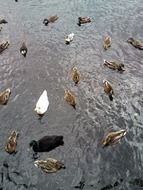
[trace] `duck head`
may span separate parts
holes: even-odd
[[[128,38],[127,42],[129,43],[133,43],[134,42],[134,38],[130,37],[131,38]]]
[[[47,26],[49,22],[49,21],[46,17],[43,21],[43,25],[44,23],[46,27]]]
[[[33,140],[29,143],[29,146],[34,150],[32,151],[38,152],[38,145],[37,141]]]
[[[122,63],[118,65],[118,71],[125,71],[124,67],[124,63],[123,65]]]

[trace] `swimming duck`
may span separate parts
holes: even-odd
[[[90,17],[78,17],[78,25],[81,26],[81,24],[90,23],[91,21]]]
[[[61,169],[65,169],[65,168],[64,164],[57,160],[52,158],[48,158],[47,160],[36,160],[34,163],[35,166],[41,168],[44,172],[49,173],[54,173]]]
[[[74,33],[72,33],[68,35],[65,37],[65,42],[66,44],[70,44],[71,41],[73,41]]]
[[[49,23],[54,23],[59,17],[56,15],[53,16],[49,16],[51,17],[45,18],[43,21],[43,25],[44,23],[46,27]]]
[[[121,71],[125,71],[124,68],[124,64],[118,63],[114,61],[110,61],[104,60],[104,65],[111,69]]]
[[[0,104],[2,105],[6,105],[8,101],[11,94],[11,90],[9,88],[0,93]]]
[[[63,136],[59,136],[56,135],[52,136],[45,136],[37,141],[36,140],[32,140],[29,145],[31,148],[32,146],[33,151],[36,152],[48,152],[59,146],[60,146],[64,145]]]
[[[16,131],[12,131],[12,132],[8,139],[7,143],[5,147],[6,152],[10,153],[10,154],[18,152],[16,151],[17,141],[18,133]]]
[[[141,49],[139,50],[143,50],[143,42],[142,42],[131,37],[132,38],[130,38],[126,41],[131,44],[136,48]]]
[[[25,42],[23,42],[20,48],[20,52],[25,58],[28,50],[26,46]]]
[[[4,19],[0,19],[0,24],[4,24],[9,23]]]
[[[110,83],[108,82],[110,81],[104,80],[103,81],[103,87],[105,92],[109,97],[110,100],[113,101],[113,97],[114,93],[113,89]]]
[[[0,44],[0,53],[1,53],[6,49],[8,48],[9,44],[9,42],[7,41]]]
[[[80,80],[80,73],[77,69],[76,67],[73,67],[71,75],[73,82],[74,80],[75,85],[77,85]]]
[[[111,37],[110,36],[106,36],[103,41],[103,47],[106,51],[110,46],[111,48]]]
[[[47,94],[47,92],[48,91],[44,90],[37,102],[36,104],[36,108],[34,109],[37,113],[37,114],[41,116],[44,115],[47,110],[49,106],[49,102]]]
[[[108,133],[103,140],[103,142],[104,148],[106,146],[115,144],[119,142],[121,138],[125,136],[126,134],[126,130],[118,130],[120,131],[112,132]]]
[[[68,90],[65,90],[65,93],[64,98],[67,102],[69,104],[72,106],[73,106],[74,109],[76,109],[76,106],[77,102],[76,104],[76,99],[74,95]]]

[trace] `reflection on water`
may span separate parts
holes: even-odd
[[[11,88],[12,92],[8,105],[0,107],[0,115],[1,123],[0,130],[1,134],[0,143],[1,171],[0,188],[5,190],[16,189],[41,190],[67,190],[80,189],[91,190],[120,189],[131,190],[143,188],[143,146],[142,142],[143,136],[143,102],[142,95],[143,91],[142,84],[143,56],[142,51],[136,49],[125,41],[130,37],[143,40],[142,29],[143,5],[142,0],[119,1],[111,0],[107,2],[104,0],[78,0],[63,0],[59,2],[58,0],[29,0],[20,0],[17,2],[9,0],[1,0],[0,10],[1,16],[9,22],[3,26],[0,36],[1,40],[10,40],[10,46],[0,56],[0,79],[1,91],[7,88]],[[63,162],[66,166],[66,170],[62,170],[53,175],[48,175],[37,169],[34,165],[32,157],[32,153],[29,149],[29,142],[33,139],[39,139],[46,135],[60,135],[64,136],[64,146],[59,147],[49,153],[40,153],[40,159],[44,159],[52,157]],[[120,144],[102,149],[102,141],[105,133],[126,128],[127,134]],[[45,88],[47,90],[50,104],[49,109],[40,122],[34,112],[34,110],[37,100]],[[19,132],[18,146],[16,155],[8,155],[4,150],[5,142],[13,129]],[[113,71],[103,66],[103,59],[120,61],[125,65],[125,69],[124,73]],[[72,109],[64,100],[64,88],[70,89],[78,99],[78,103],[77,110]],[[102,83],[103,79],[109,80],[112,84],[115,91],[115,97],[113,102],[109,101],[108,97],[103,91]],[[74,86],[70,78],[70,72],[75,65],[81,73],[82,77],[78,86]],[[103,38],[109,34],[112,38],[112,47],[106,51],[103,50],[102,44]],[[44,18],[47,16],[57,14],[60,18],[54,23],[46,26],[42,23]],[[92,22],[80,27],[76,24],[79,16],[91,16]],[[73,32],[75,35],[73,41],[69,46],[65,46],[64,36]],[[20,54],[19,49],[24,40],[28,48],[27,58],[25,58]]]

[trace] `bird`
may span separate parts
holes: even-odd
[[[4,24],[9,23],[4,19],[0,19],[0,24]]]
[[[26,46],[25,42],[23,42],[20,48],[20,52],[25,58],[28,50]]]
[[[110,145],[112,145],[118,143],[122,137],[124,137],[126,134],[126,130],[123,129],[118,131],[108,133],[104,138],[103,141],[103,147]]]
[[[65,90],[65,93],[64,98],[69,105],[71,105],[75,110],[76,108],[76,103],[77,105],[76,101],[76,97],[72,94],[72,92],[68,90]]]
[[[59,17],[56,15],[52,16],[51,16],[47,18],[46,17],[43,21],[43,25],[44,23],[46,27],[49,23],[53,23],[57,20],[58,20]]]
[[[81,75],[80,74],[80,73],[76,67],[74,67],[72,68],[71,77],[75,84],[76,85],[79,83]]]
[[[113,101],[113,97],[114,93],[113,89],[109,81],[105,80],[103,80],[103,87],[105,92],[109,97],[110,100]]]
[[[10,154],[18,152],[16,151],[17,141],[18,133],[16,131],[12,131],[12,132],[8,139],[5,147],[5,151],[9,153]]]
[[[65,169],[66,168],[63,163],[57,160],[52,158],[48,158],[47,160],[36,160],[34,163],[35,166],[41,168],[44,172],[49,173],[54,173],[61,169]]]
[[[133,46],[138,49],[143,50],[143,42],[142,42],[131,37],[129,38],[128,38],[127,42],[131,44]]]
[[[7,89],[0,93],[0,104],[2,105],[6,105],[7,104],[11,94],[11,92],[10,88],[7,88]]]
[[[104,65],[111,69],[121,71],[125,71],[124,66],[124,64],[120,63],[115,62],[117,61],[110,61],[104,60]]]
[[[49,102],[47,94],[47,92],[48,91],[44,90],[37,102],[36,105],[35,109],[33,110],[36,111],[39,116],[43,116],[47,110],[49,106]]]
[[[54,149],[59,146],[63,146],[64,145],[63,136],[53,135],[49,136],[45,136],[40,139],[36,141],[37,140],[32,140],[29,144],[30,148],[31,146],[33,150],[35,152],[48,152]]]
[[[71,33],[65,37],[65,42],[66,44],[70,44],[71,41],[73,41],[74,33]]]
[[[106,36],[103,41],[103,47],[106,51],[110,46],[111,48],[111,41],[112,43],[111,38],[110,36]]]
[[[90,23],[91,22],[91,18],[86,16],[87,17],[78,17],[78,25],[81,26],[81,24]]]
[[[0,53],[1,53],[6,49],[7,49],[10,44],[8,41],[6,41],[0,44]]]

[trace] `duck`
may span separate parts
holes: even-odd
[[[44,172],[49,173],[54,173],[61,169],[65,169],[66,168],[63,163],[57,160],[52,158],[48,158],[47,160],[36,160],[34,163],[35,166],[42,169]]]
[[[0,104],[2,105],[6,105],[7,104],[11,94],[11,92],[10,88],[7,88],[7,89],[0,93]]]
[[[72,94],[72,92],[68,90],[65,90],[65,93],[64,98],[69,105],[71,105],[75,110],[76,108],[76,103],[77,105],[76,101],[76,97]]]
[[[12,131],[11,135],[9,137],[5,147],[5,151],[9,153],[10,154],[18,152],[16,151],[17,141],[18,133],[16,131]]]
[[[110,36],[106,36],[103,41],[103,47],[106,51],[110,46],[111,48],[111,43],[112,41]]]
[[[124,66],[124,64],[120,63],[115,62],[117,61],[110,61],[104,60],[104,65],[111,69],[121,71],[125,71]]]
[[[74,33],[71,33],[65,37],[65,42],[66,44],[70,44],[71,41],[73,41]]]
[[[53,23],[57,20],[58,20],[59,17],[56,15],[52,16],[51,16],[47,18],[46,17],[43,21],[43,25],[44,23],[46,27],[49,23]]]
[[[25,42],[23,42],[20,48],[20,52],[25,58],[28,50],[26,46]]]
[[[127,42],[131,44],[133,46],[138,49],[143,50],[143,42],[142,42],[131,37],[129,38],[128,38]]]
[[[4,24],[9,23],[4,19],[0,19],[0,24]]]
[[[37,140],[32,140],[29,144],[29,145],[33,150],[35,152],[48,152],[54,149],[59,146],[63,146],[64,145],[63,136],[53,135],[49,136],[45,136],[40,139],[36,141]]]
[[[91,18],[86,16],[87,17],[78,17],[78,25],[81,26],[81,24],[90,23],[91,22]]]
[[[113,101],[113,97],[114,93],[112,86],[109,81],[105,80],[103,80],[103,87],[105,92],[109,97],[110,100]]]
[[[126,130],[123,129],[118,131],[108,133],[104,138],[103,141],[103,145],[104,147],[109,145],[113,145],[119,142],[121,138],[125,136],[126,134]]]
[[[49,106],[49,102],[47,92],[48,91],[44,90],[37,102],[36,105],[35,109],[33,110],[36,111],[39,116],[43,116],[47,110]]]
[[[0,44],[0,53],[1,53],[6,49],[7,49],[10,44],[8,41],[6,41]]]
[[[74,67],[72,68],[71,77],[75,84],[76,85],[79,83],[80,79],[80,73],[76,67]]]

